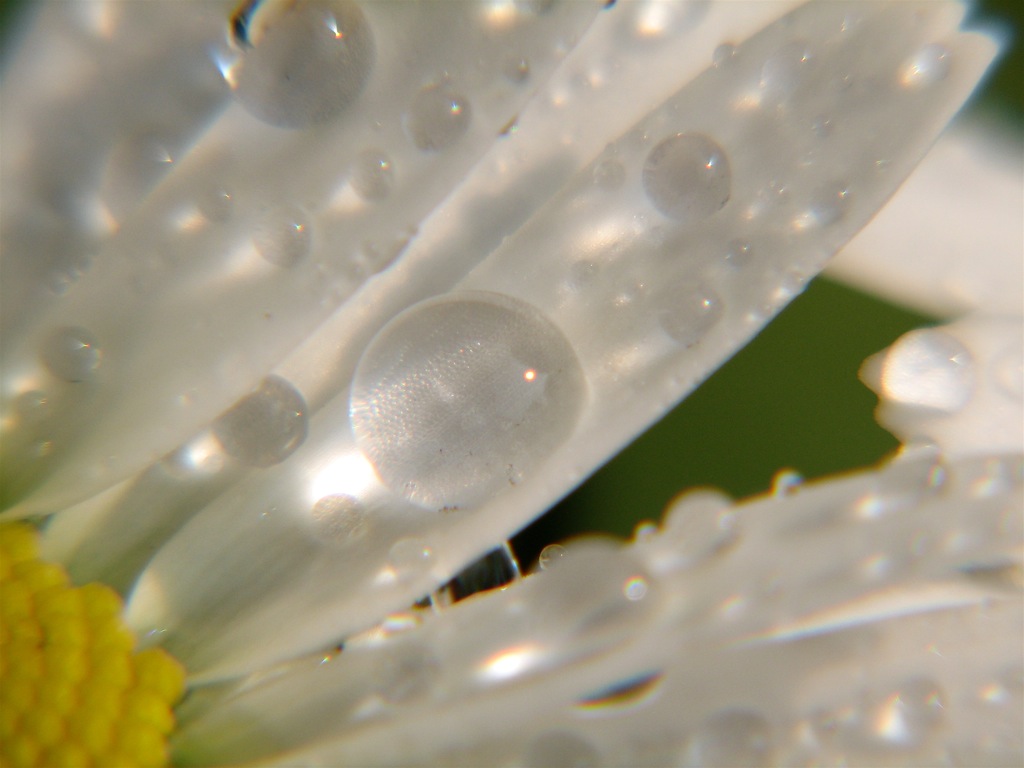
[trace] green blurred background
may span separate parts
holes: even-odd
[[[543,545],[585,531],[605,531],[626,537],[640,520],[658,520],[670,499],[683,489],[712,484],[739,498],[765,490],[778,469],[793,468],[809,479],[875,463],[897,446],[896,441],[873,421],[875,398],[856,378],[863,358],[887,346],[906,331],[933,321],[824,280],[817,280],[774,323],[679,406],[514,541],[523,563],[532,561]],[[1020,130],[1024,116],[1024,48],[1016,38],[1024,24],[1024,3],[1020,0],[984,0],[971,7],[970,24],[994,31],[1006,38],[1005,51],[969,109],[990,114]],[[0,46],[4,60],[16,31],[18,14],[30,4],[22,0],[0,0]]]

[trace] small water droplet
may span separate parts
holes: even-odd
[[[311,517],[317,536],[326,541],[343,544],[359,540],[367,534],[368,527],[363,507],[359,500],[346,494],[332,494],[321,498],[312,506]]]
[[[834,127],[832,119],[826,116],[818,116],[812,123],[811,129],[816,137],[822,139],[828,138],[832,134]]]
[[[15,398],[12,409],[20,423],[25,426],[33,426],[41,424],[50,416],[52,409],[52,404],[49,397],[45,392],[38,390],[30,390],[21,393]]]
[[[732,239],[727,245],[726,253],[724,257],[726,264],[735,269],[742,269],[750,264],[753,258],[753,249],[751,245],[748,241],[741,239]]]
[[[196,204],[200,214],[212,223],[223,223],[229,219],[233,210],[234,202],[232,195],[226,189],[215,189],[208,191],[199,198]]]
[[[686,347],[690,347],[700,342],[713,327],[718,324],[723,314],[723,305],[717,294],[707,286],[699,283],[687,283],[679,290],[658,295],[653,303],[658,322],[663,330],[676,342]]]
[[[1024,400],[1024,351],[1020,346],[1014,345],[1003,350],[995,355],[991,364],[993,378],[999,390],[1012,399],[1019,401]]]
[[[305,0],[265,0],[256,5],[250,15],[236,17],[245,28],[240,35],[237,28],[234,35],[245,43],[240,61],[227,71],[226,76],[238,99],[248,111],[261,120],[280,127],[300,128],[335,117],[356,100],[368,80],[375,63],[375,47],[371,28],[359,6],[348,0],[313,2]]]
[[[466,98],[446,84],[434,84],[422,88],[415,96],[406,115],[405,126],[410,139],[417,148],[424,151],[439,151],[453,144],[465,134],[469,127],[472,118],[470,104]]]
[[[916,744],[921,742],[936,728],[941,725],[945,717],[946,697],[940,686],[932,680],[925,678],[914,678],[905,682],[895,691],[885,698],[875,715],[873,724],[875,733],[884,740],[901,744]]]
[[[804,478],[800,473],[790,469],[784,469],[776,473],[772,481],[772,495],[776,497],[783,497],[791,495],[797,492],[802,486],[804,482]]]
[[[40,350],[41,359],[46,368],[56,377],[67,382],[82,382],[91,378],[101,361],[101,351],[94,335],[83,327],[60,327],[45,339]]]
[[[292,267],[309,253],[311,248],[312,232],[309,217],[304,211],[295,206],[286,206],[267,215],[253,236],[253,242],[259,254],[267,261],[274,265],[286,268]]]
[[[881,397],[890,402],[949,413],[954,413],[962,409],[970,400],[974,390],[975,373],[973,359],[967,348],[957,339],[941,330],[923,329],[904,334],[885,354],[881,375]]]
[[[947,472],[937,453],[931,449],[922,449],[920,454],[900,458],[890,463],[876,478],[873,488],[854,502],[853,509],[858,518],[873,519],[918,505],[926,498],[941,491],[947,481]]]
[[[507,60],[502,70],[505,77],[512,83],[519,84],[526,82],[530,74],[530,65],[526,58],[516,56]]]
[[[382,200],[389,195],[394,183],[394,173],[391,161],[387,154],[377,149],[367,149],[360,152],[356,157],[353,163],[351,175],[351,184],[355,191],[364,199],[370,201]]]
[[[946,79],[949,73],[952,55],[950,51],[946,46],[939,44],[930,44],[918,51],[902,68],[899,75],[900,82],[903,86],[916,89],[931,86]]]
[[[418,231],[415,227],[411,227],[390,238],[382,238],[364,241],[360,248],[353,254],[351,265],[357,277],[365,278],[378,273],[392,265],[406,249],[416,235]]]
[[[591,743],[582,737],[566,731],[550,731],[535,738],[528,744],[521,757],[520,764],[525,768],[598,768],[601,762],[599,753]]]
[[[551,544],[544,547],[540,553],[538,563],[541,570],[548,570],[555,566],[566,556],[567,550],[563,545],[557,544]]]
[[[665,139],[652,149],[645,162],[642,177],[645,193],[655,208],[667,217],[686,223],[692,223],[708,217],[720,210],[729,200],[731,192],[731,171],[725,151],[707,135],[691,133],[681,133]]]
[[[393,544],[389,550],[388,557],[389,564],[393,567],[400,577],[406,577],[418,575],[427,572],[433,563],[433,551],[421,539],[411,538],[401,538]]]
[[[664,526],[673,541],[672,550],[687,563],[694,563],[723,550],[735,542],[738,532],[732,500],[725,494],[716,490],[694,490],[678,495],[669,505],[666,511]]]
[[[470,506],[509,486],[509,466],[525,477],[568,437],[578,420],[586,383],[573,350],[561,331],[534,307],[500,294],[468,293],[460,297],[427,300],[402,313],[381,330],[368,347],[358,365],[353,382],[350,410],[356,441],[385,483],[394,491],[420,505],[433,508]]]
[[[760,86],[762,93],[762,103],[773,105],[788,98],[807,78],[812,58],[809,46],[801,41],[795,41],[786,45],[768,58],[762,67],[760,77]]]
[[[244,464],[257,467],[268,467],[283,461],[295,451],[306,439],[308,427],[307,407],[302,394],[283,378],[273,375],[264,378],[255,392],[245,396],[215,421],[212,426],[214,434],[226,452]]]
[[[597,187],[608,190],[612,190],[620,188],[625,180],[626,173],[625,168],[619,160],[610,158],[599,161],[593,170],[593,177],[594,183]]]
[[[705,720],[696,731],[687,745],[684,761],[684,766],[743,766],[747,768],[770,765],[772,761],[772,739],[771,726],[765,718],[756,712],[744,709],[730,709],[718,712]]]
[[[794,228],[801,231],[826,227],[834,224],[842,219],[850,202],[851,194],[848,185],[840,183],[823,186],[815,191],[807,203],[794,219],[793,224]]]
[[[712,63],[714,67],[721,68],[730,62],[736,56],[736,45],[727,42],[721,44],[714,49],[712,56]]]
[[[643,599],[646,595],[648,591],[648,583],[647,579],[641,576],[634,576],[627,579],[623,586],[623,594],[629,601],[638,601]]]

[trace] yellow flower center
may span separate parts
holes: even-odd
[[[24,766],[117,766],[121,768],[165,765],[168,759],[166,741],[175,724],[171,708],[181,695],[185,676],[181,665],[162,650],[152,649],[134,653],[135,637],[121,620],[122,600],[111,588],[95,583],[73,588],[63,567],[38,559],[38,535],[30,524],[0,524],[0,768]]]

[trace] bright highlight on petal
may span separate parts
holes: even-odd
[[[120,619],[121,599],[111,590],[97,583],[72,588],[62,567],[38,559],[36,532],[30,525],[20,523],[0,525],[0,763],[4,766],[163,766],[167,761],[166,739],[176,723],[171,708],[183,693],[184,669],[164,651],[156,649],[133,653],[135,638]]]

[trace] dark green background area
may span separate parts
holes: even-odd
[[[523,561],[531,561],[543,545],[583,531],[601,530],[627,536],[639,520],[659,518],[667,502],[681,489],[713,484],[740,498],[767,489],[776,470],[790,467],[812,478],[874,463],[896,447],[896,441],[873,422],[874,397],[857,379],[856,372],[865,357],[891,344],[899,335],[930,321],[827,281],[818,280],[746,348],[670,414],[515,540]],[[1015,37],[1024,26],[1023,0],[986,0],[972,6],[968,25],[1005,35],[1005,51],[971,108],[994,114],[1020,128],[1024,115],[1024,48]],[[0,62],[10,49],[12,20],[26,3],[0,1]]]

